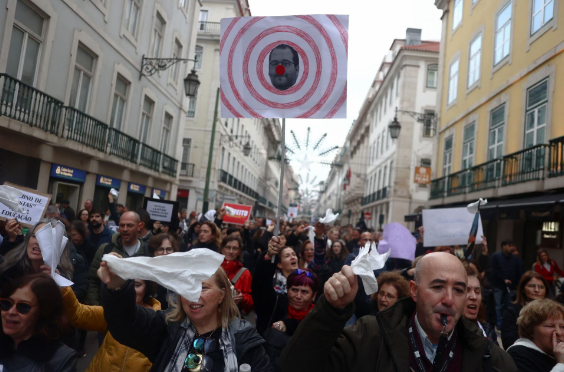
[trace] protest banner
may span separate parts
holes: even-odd
[[[293,218],[297,218],[298,214],[298,207],[296,206],[289,206],[287,214],[288,218],[292,219]]]
[[[49,194],[45,194],[33,189],[6,182],[5,181],[4,185],[10,186],[21,191],[22,195],[19,199],[19,205],[27,214],[14,212],[0,201],[0,220],[6,220],[16,218],[21,225],[27,227],[32,227],[42,219],[46,210],[50,203],[52,196]]]
[[[226,210],[226,214],[223,218],[223,222],[226,223],[242,225],[251,217],[252,206],[230,203],[223,203],[223,208],[224,206]]]
[[[391,249],[390,258],[398,258],[413,261],[415,257],[416,239],[406,227],[399,223],[390,223],[384,226],[383,238],[378,245],[378,252],[383,255]]]
[[[171,231],[176,231],[179,225],[178,210],[179,212],[179,203],[175,201],[169,201],[157,199],[149,198],[144,198],[144,208],[149,214],[151,221],[154,222],[158,221],[167,224],[171,225]]]
[[[475,215],[467,211],[467,208],[427,209],[423,210],[424,244],[425,247],[447,246],[458,245],[467,245],[469,235]],[[482,223],[480,218],[478,227],[476,244],[480,244],[482,240],[481,237],[483,234]]]

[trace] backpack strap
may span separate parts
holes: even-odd
[[[112,252],[114,248],[114,246],[112,242],[108,243],[107,242],[105,246],[104,247],[104,254],[108,254]]]
[[[233,280],[231,281],[234,286],[238,280],[239,280],[242,275],[247,269],[248,268],[243,267],[239,269],[239,270],[233,278]]]

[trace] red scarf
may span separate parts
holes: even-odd
[[[230,261],[224,260],[221,266],[227,274],[230,281],[233,277],[234,277],[241,267],[243,267],[242,263],[241,263],[237,261]]]
[[[288,315],[289,319],[303,320],[308,313],[313,309],[314,305],[313,302],[308,309],[303,311],[300,311],[296,310],[289,305],[288,308]]]

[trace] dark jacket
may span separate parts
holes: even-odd
[[[337,257],[333,257],[332,259],[328,261],[327,265],[328,265],[330,269],[332,274],[340,272],[342,268],[344,265],[344,261],[342,261],[338,258]]]
[[[97,274],[97,271],[100,265],[103,255],[109,253],[114,252],[125,258],[130,257],[124,249],[120,233],[115,233],[112,238],[111,245],[104,244],[99,247],[88,271],[88,292],[86,300],[86,304],[94,306],[100,306],[100,288],[101,282]],[[149,256],[148,248],[148,244],[143,242],[139,237],[138,240],[141,244],[138,250],[133,256]]]
[[[109,203],[109,207],[108,208],[110,211],[110,220],[112,220],[116,223],[115,224],[119,226],[120,219],[121,215],[118,213],[116,203]]]
[[[81,245],[79,245],[75,246],[78,253],[79,253],[86,259],[87,263],[88,267],[89,266],[93,260],[98,248],[91,242],[87,239],[85,239]]]
[[[206,248],[211,250],[215,252],[217,252],[220,250],[214,242],[204,243],[197,242],[190,246],[188,250],[202,248]]]
[[[101,234],[95,234],[93,231],[92,226],[89,225],[89,237],[88,239],[95,245],[97,250],[101,245],[109,243],[112,241],[112,235],[114,235],[115,234],[113,230],[104,225],[104,228]],[[97,241],[95,240],[98,239]]]
[[[0,328],[0,366],[4,366],[4,371],[15,372],[76,372],[76,368],[77,356],[75,351],[58,341],[48,341],[34,336],[25,341],[21,341],[16,351],[14,348],[14,342],[12,338],[4,334]]]
[[[501,252],[495,252],[491,258],[491,265],[490,269],[491,271],[490,284],[496,288],[505,290],[506,288],[505,280],[510,280],[511,282],[508,289],[515,290],[523,274],[523,263],[519,258],[512,254],[506,255]]]
[[[158,372],[164,371],[183,336],[186,326],[186,322],[174,322],[166,323],[164,310],[156,312],[136,305],[135,300],[136,294],[134,288],[133,281],[128,281],[121,291],[112,291],[103,286],[102,293],[104,308],[104,316],[107,322],[109,331],[118,342],[141,352],[153,363],[151,371]],[[244,320],[236,318],[229,325],[228,329],[232,336],[233,347],[239,365],[246,363],[250,365],[253,372],[269,372],[270,363],[262,345],[264,341],[250,324]]]
[[[517,344],[509,348],[507,351],[514,361],[517,367],[519,372],[550,372],[556,364],[556,360],[552,357],[542,352],[534,345],[532,345],[532,341],[521,339]]]
[[[19,245],[19,244],[23,243],[25,238],[23,234],[17,236],[15,241],[11,242],[8,237],[5,237],[0,245],[0,255],[5,255],[11,250]]]
[[[86,298],[87,293],[88,289],[88,266],[85,258],[80,254],[77,251],[72,242],[69,246],[70,259],[73,265],[74,271],[72,281],[74,283],[71,287],[73,291],[79,302],[83,302]]]
[[[64,214],[67,220],[72,223],[76,218],[76,214],[73,208],[69,206],[68,206],[64,208]]]
[[[495,328],[491,323],[485,322],[480,322],[480,324],[486,334],[486,337],[493,343],[499,346],[497,335]]]
[[[501,333],[502,343],[503,346],[506,350],[514,344],[516,340],[520,338],[518,331],[517,320],[522,307],[520,304],[511,303],[505,308],[502,319]]]
[[[283,372],[325,372],[334,371],[345,372],[349,371],[362,372],[410,372],[410,352],[407,327],[408,321],[415,313],[416,303],[410,298],[402,299],[393,306],[373,316],[367,316],[360,319],[356,325],[342,329],[355,310],[351,303],[343,312],[333,308],[323,296],[317,303],[315,307],[301,323],[293,337],[282,353],[281,368]],[[484,337],[476,324],[462,318],[457,325],[457,338],[463,346],[462,365],[461,372],[483,372],[483,357],[488,345],[488,340]],[[494,344],[490,359],[495,371],[516,372],[517,368],[507,353]]]

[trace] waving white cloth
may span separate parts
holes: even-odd
[[[224,256],[208,249],[194,249],[188,252],[175,253],[164,256],[152,257],[134,257],[123,259],[107,254],[102,257],[102,261],[106,261],[111,270],[123,279],[138,279],[155,281],[170,290],[181,295],[189,301],[193,302],[197,302],[200,297],[202,286],[202,281],[208,279],[217,271],[224,259]]]
[[[478,210],[478,204],[481,208],[482,207],[487,204],[487,199],[484,199],[486,200],[480,198],[479,201],[477,201],[468,205],[467,208],[468,212],[472,214],[475,214]]]
[[[377,280],[374,274],[374,270],[381,269],[385,264],[391,252],[391,249],[384,254],[379,254],[373,242],[371,250],[369,241],[365,246],[366,247],[360,249],[359,254],[351,264],[352,269],[354,274],[360,276],[363,282],[367,296],[370,295],[378,291],[378,285]]]
[[[215,210],[211,210],[207,212],[206,212],[204,216],[206,220],[213,222],[215,221],[216,212]]]
[[[45,265],[49,265],[51,268],[51,276],[59,286],[64,287],[73,285],[74,283],[55,272],[63,252],[69,239],[64,236],[65,227],[59,220],[52,226],[51,224],[47,224],[37,231],[35,235],[42,254]]]
[[[325,217],[320,219],[319,222],[325,224],[329,224],[335,221],[339,215],[339,213],[335,214],[334,215],[332,209],[328,209],[327,208]]]
[[[112,188],[111,188],[110,192],[113,196],[117,198],[118,196],[119,198],[119,193],[116,189]]]
[[[307,230],[308,234],[308,238],[311,243],[315,244],[314,241],[315,235],[314,230],[314,226],[309,226],[304,229]]]
[[[27,211],[24,211],[19,205],[19,198],[21,198],[23,194],[22,191],[10,186],[6,185],[0,185],[0,203],[4,204],[7,207],[14,212],[18,213],[27,214]]]

